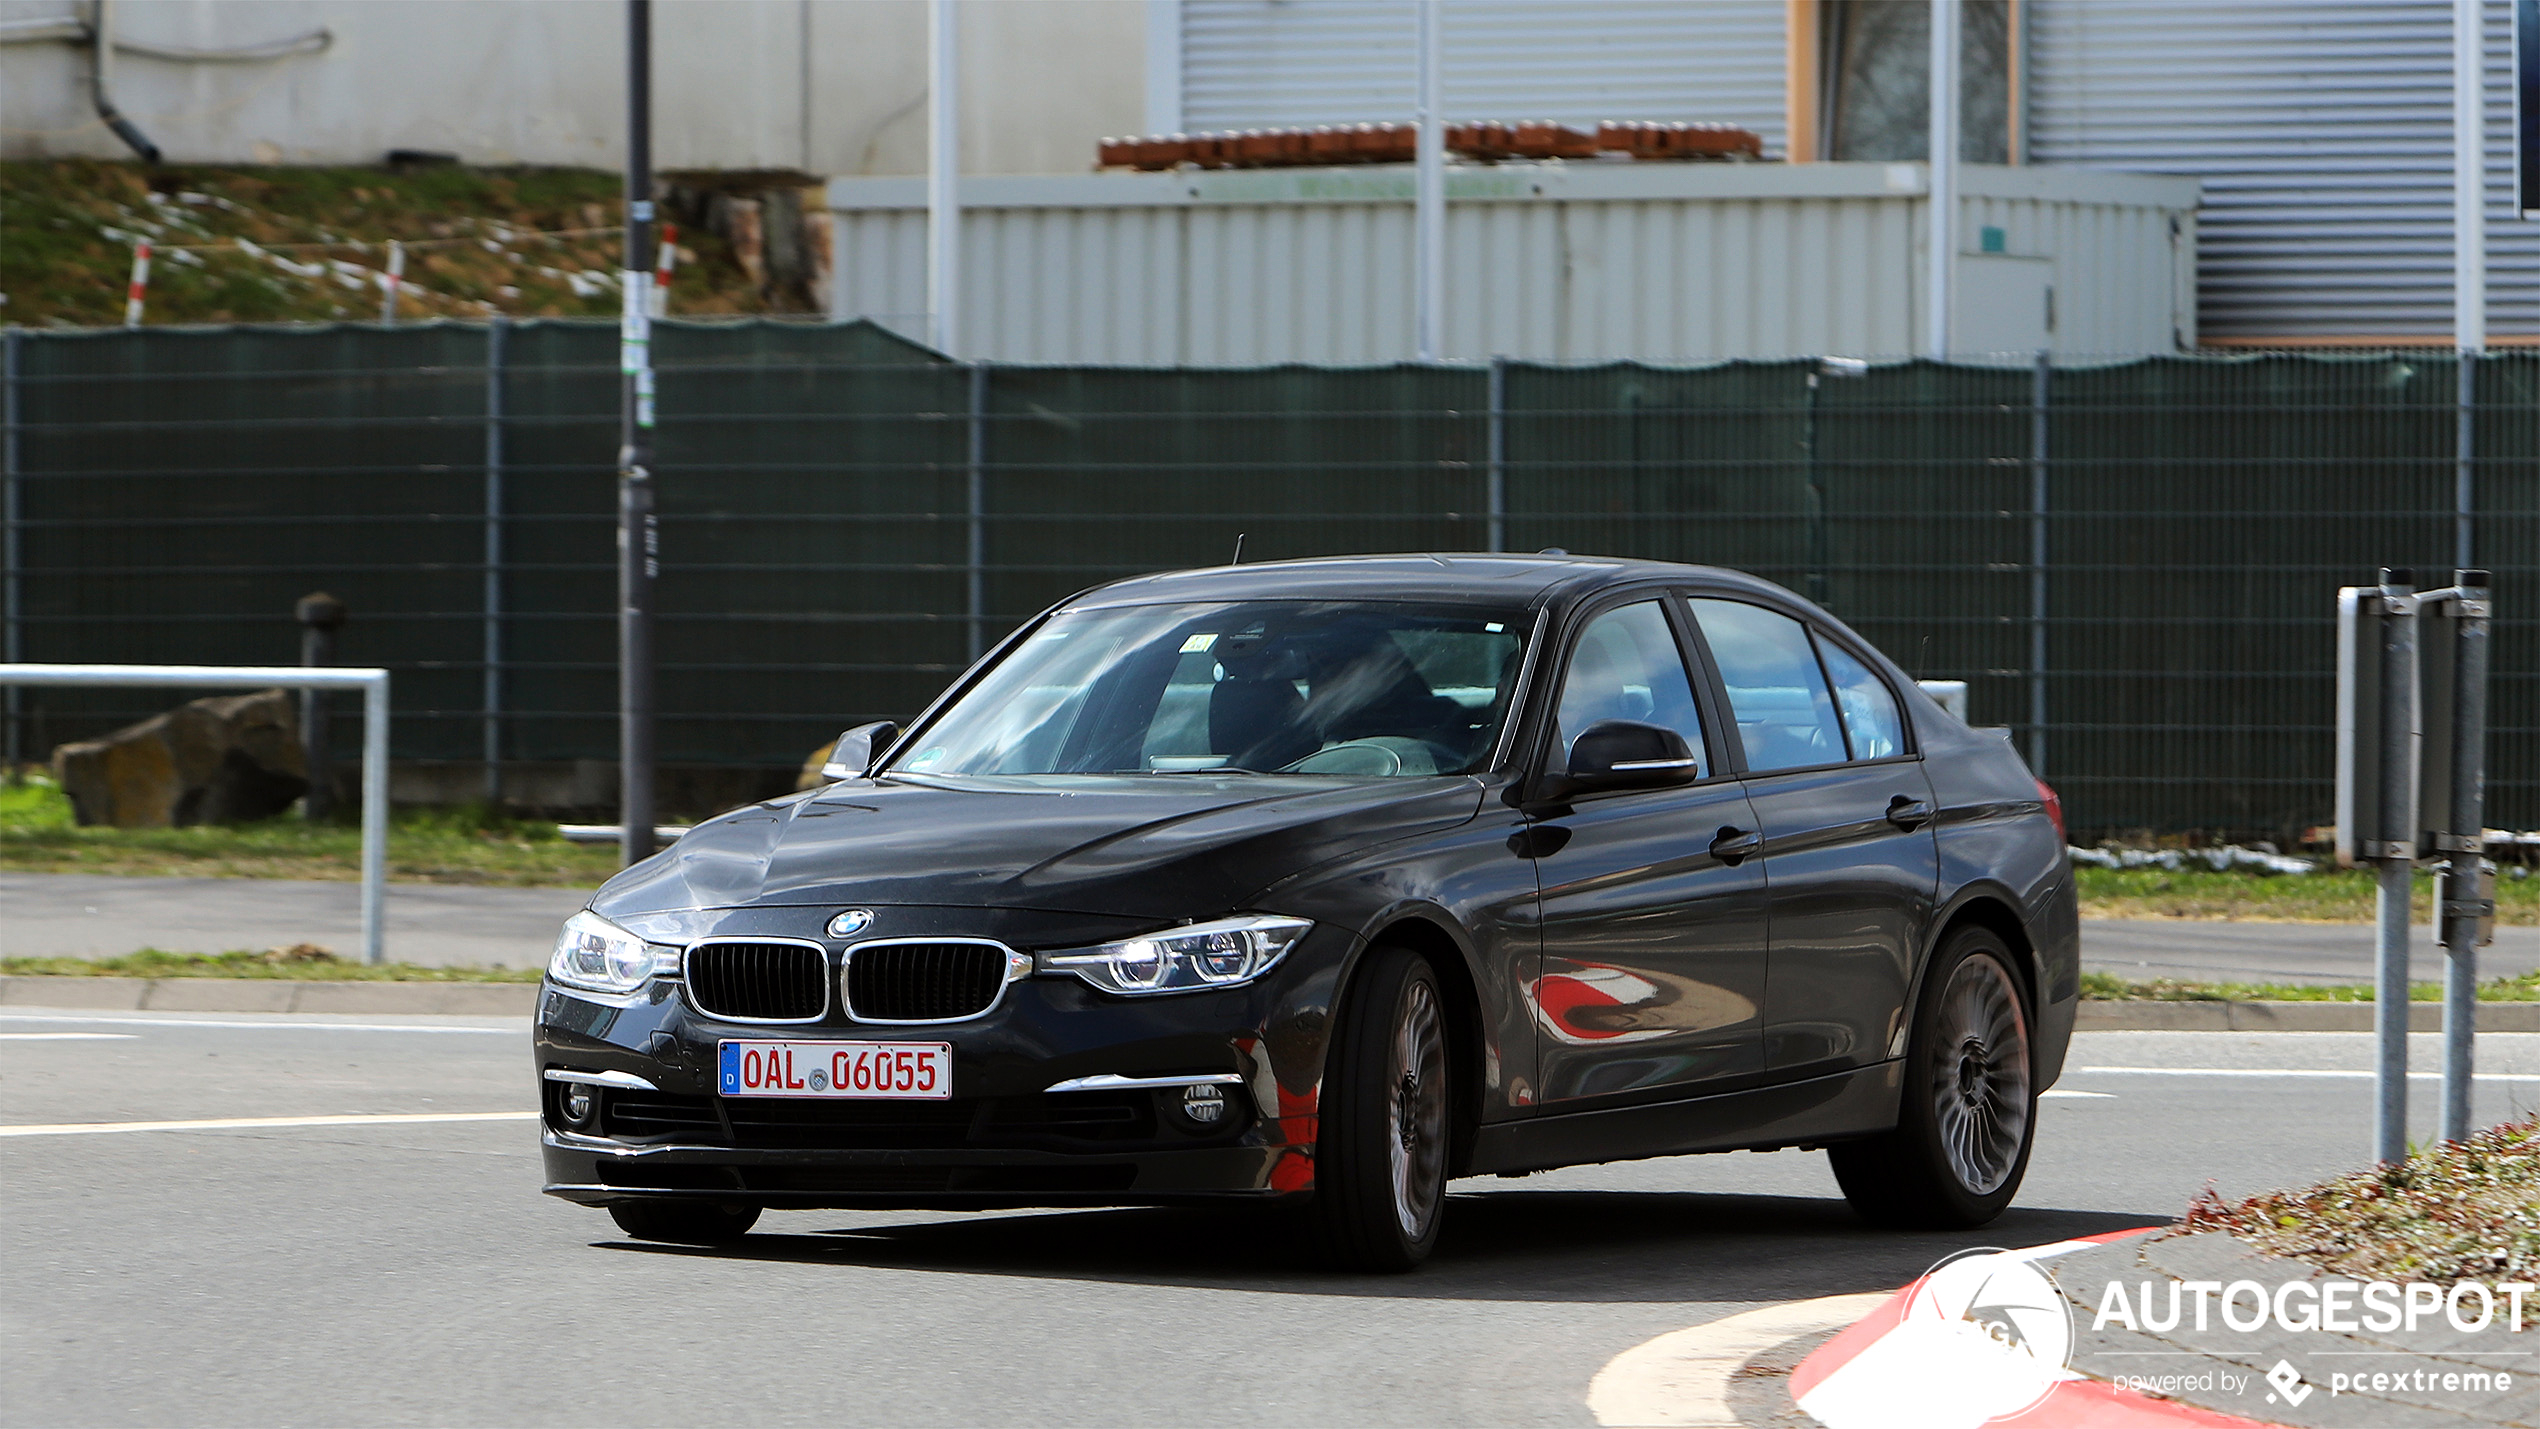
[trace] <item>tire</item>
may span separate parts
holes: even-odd
[[[1434,1249],[1444,1209],[1452,1089],[1446,1020],[1448,1013],[1436,974],[1425,960],[1404,948],[1373,948],[1344,999],[1320,1110],[1314,1198],[1309,1213],[1313,1235],[1327,1260],[1343,1269],[1397,1273],[1416,1268]]]
[[[762,1208],[753,1205],[683,1201],[635,1201],[615,1203],[606,1208],[621,1230],[638,1239],[685,1244],[721,1244],[740,1240],[758,1221]]]
[[[1919,1003],[1906,1065],[1899,1123],[1888,1133],[1827,1148],[1836,1178],[1852,1207],[1871,1223],[1893,1228],[1966,1229],[1986,1224],[2006,1208],[2020,1187],[2033,1146],[2036,1120],[2035,1075],[2027,1006],[2013,956],[1998,934],[1972,925],[1951,933],[1936,957]]]

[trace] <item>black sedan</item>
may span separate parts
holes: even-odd
[[[548,1193],[606,1209],[633,1236],[708,1243],[745,1233],[764,1207],[985,1207],[1255,1202],[1293,1206],[1340,1264],[1403,1270],[1434,1246],[1450,1178],[1695,1152],[1822,1146],[1857,1210],[1879,1224],[1968,1228],[1999,1213],[2024,1176],[2040,1092],[2059,1074],[2078,1000],[2077,913],[2057,802],[1998,733],[1965,727],[1840,621],[1777,586],[1724,569],[1547,555],[1340,558],[1189,571],[1120,581],[1071,598],[1021,627],[906,729],[867,725],[839,739],[826,787],[723,814],[607,884],[559,938],[535,1025]]]

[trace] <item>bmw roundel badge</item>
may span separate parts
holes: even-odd
[[[868,909],[853,908],[842,911],[828,923],[828,932],[835,937],[851,937],[867,928],[873,921],[874,914]]]

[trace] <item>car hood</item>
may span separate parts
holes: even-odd
[[[1168,776],[853,780],[727,813],[698,826],[661,853],[615,877],[595,895],[592,907],[607,917],[746,905],[914,904],[1041,909],[1169,920],[1235,910],[1274,883],[1352,851],[1468,821],[1478,812],[1484,786],[1470,776],[1360,782],[1301,776]]]

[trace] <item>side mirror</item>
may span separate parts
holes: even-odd
[[[839,780],[865,777],[876,759],[899,736],[899,726],[894,722],[882,721],[851,728],[840,735],[820,773],[823,778]]]
[[[1701,776],[1700,762],[1682,735],[1671,729],[1638,721],[1604,720],[1592,725],[1573,740],[1567,771],[1554,781],[1561,794],[1690,784]]]

